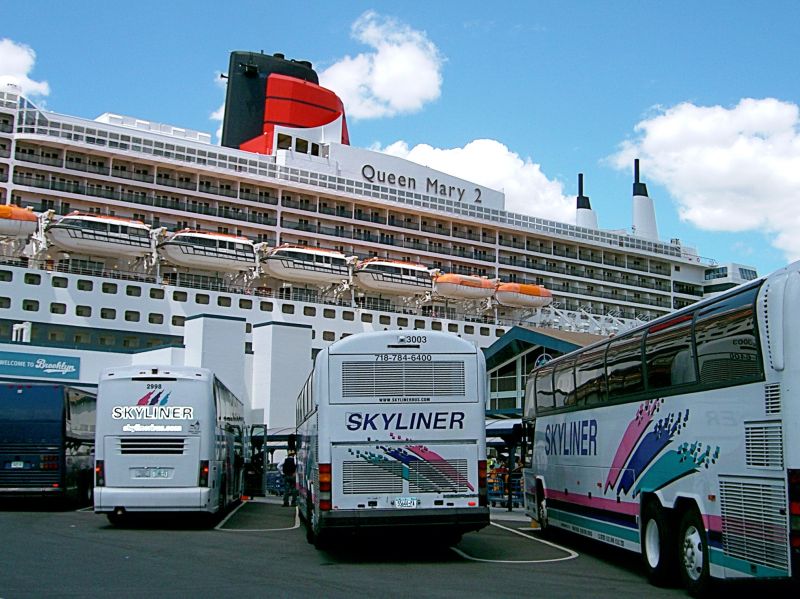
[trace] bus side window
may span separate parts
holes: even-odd
[[[727,386],[765,378],[760,357],[760,350],[755,330],[754,311],[754,302],[758,289],[752,289],[745,292],[729,297],[710,306],[698,314],[695,324],[695,337],[700,384],[707,385]]]
[[[645,353],[647,364],[647,381],[648,389],[663,389],[678,385],[696,382],[695,363],[692,347],[691,330],[691,316],[687,315],[676,326],[672,326],[652,332],[648,332],[645,343]]]
[[[554,399],[556,408],[561,408],[575,405],[575,398],[574,359],[570,359],[559,362],[555,369],[554,376]]]
[[[609,401],[642,391],[644,387],[644,383],[642,371],[642,351],[641,347],[642,333],[618,338],[610,342],[606,359],[606,364]]]
[[[553,384],[553,367],[545,367],[538,372],[536,376],[535,393],[536,399],[537,413],[544,413],[553,410],[555,406]]]
[[[577,360],[575,372],[576,380],[576,402],[583,405],[596,405],[605,401],[606,388],[604,363],[606,344],[593,350],[581,354]]]

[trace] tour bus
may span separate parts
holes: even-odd
[[[317,356],[312,371],[297,399],[297,485],[300,497],[299,515],[305,524],[309,542],[323,547],[331,531],[354,531],[402,526],[431,531],[443,542],[456,543],[464,532],[478,530],[489,524],[486,482],[485,415],[487,384],[483,354],[472,344],[450,333],[423,331],[383,331],[351,335],[323,349]]]
[[[101,374],[98,389],[94,511],[107,516],[112,523],[120,523],[128,512],[203,512],[220,515],[241,497],[243,480],[243,450],[244,410],[242,402],[208,369],[177,366],[131,366],[107,369]]]
[[[524,470],[526,512],[544,528],[561,528],[640,553],[650,581],[661,585],[677,574],[692,595],[704,594],[716,579],[797,577],[800,560],[800,404],[795,397],[800,377],[800,261],[770,275],[672,313],[623,334],[564,355],[534,370],[527,380],[524,419],[533,443],[532,458]]]
[[[93,485],[92,479],[96,400],[94,392],[58,383],[13,382],[0,382],[0,497],[54,497],[67,499],[73,502],[91,504]]]

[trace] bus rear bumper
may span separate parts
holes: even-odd
[[[166,512],[191,511],[212,512],[217,509],[217,504],[211,501],[211,489],[203,487],[165,488],[157,488],[94,487],[94,512],[99,513],[111,513],[117,508],[122,508],[127,512]]]
[[[321,523],[324,527],[332,529],[348,529],[352,530],[388,528],[397,526],[410,527],[440,528],[446,530],[455,530],[462,533],[479,530],[490,524],[489,508],[456,508],[447,509],[382,510],[378,509],[358,510],[338,510],[327,512],[323,512],[320,516]]]

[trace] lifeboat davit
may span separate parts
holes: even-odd
[[[36,214],[32,210],[11,205],[0,205],[0,237],[7,238],[24,238],[32,234],[36,231],[38,219]]]
[[[371,258],[366,260],[358,262],[354,270],[354,277],[357,286],[366,290],[395,295],[420,295],[432,290],[432,273],[427,267],[421,264],[388,259]]]
[[[479,300],[489,298],[494,294],[497,284],[497,280],[473,275],[465,275],[450,273],[444,273],[435,277],[434,282],[434,289],[436,294],[446,298]]]
[[[321,285],[338,283],[348,278],[348,269],[347,256],[340,252],[333,250],[285,244],[268,251],[267,255],[262,260],[262,268],[265,273],[279,280],[300,283],[308,283]]]
[[[150,234],[151,227],[139,220],[110,216],[73,212],[48,225],[45,235],[52,244],[65,251],[85,254],[133,258],[147,255],[152,249]]]
[[[158,247],[158,252],[166,260],[175,265],[206,270],[229,272],[241,272],[255,268],[257,261],[254,244],[249,238],[226,234],[185,229],[171,234]]]
[[[547,289],[539,285],[530,284],[508,283],[502,283],[497,286],[494,294],[496,301],[503,306],[523,308],[540,308],[549,305],[552,301],[552,293]]]

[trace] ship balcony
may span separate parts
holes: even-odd
[[[0,132],[5,133],[12,133],[13,131],[13,125],[9,123],[0,122]]]
[[[9,158],[11,154],[10,149],[0,148],[0,158]]]
[[[459,229],[454,228],[452,232],[452,236],[457,238],[480,242],[481,240],[480,235],[463,231],[457,230]]]
[[[278,199],[276,196],[272,196],[260,192],[258,193],[242,190],[240,190],[239,197],[241,199],[252,201],[265,204],[274,205],[278,205]]]
[[[450,234],[449,227],[441,226],[435,226],[427,225],[423,223],[420,228],[421,231],[445,236],[449,236]]]
[[[387,219],[377,214],[367,214],[356,210],[354,216],[355,219],[358,220],[376,223],[386,225]]]
[[[237,192],[235,189],[224,187],[209,185],[204,185],[201,181],[201,185],[196,189],[200,192],[214,195],[218,195],[235,198],[237,197]],[[195,189],[195,187],[191,187],[190,189]],[[179,187],[181,185],[176,185]]]
[[[116,169],[112,168],[111,176],[140,182],[149,183],[154,183],[154,178],[152,175],[127,171],[127,170]]]
[[[333,208],[326,206],[319,206],[319,213],[327,215],[335,216],[350,219],[352,218],[352,211],[346,208],[340,207]]]
[[[578,255],[576,251],[567,250],[559,248],[554,248],[552,254],[557,256],[569,258],[573,259],[577,259]]]
[[[553,254],[552,248],[546,246],[540,245],[536,245],[529,243],[527,245],[527,251],[532,252],[549,255]]]
[[[514,249],[525,250],[525,243],[520,241],[510,241],[505,239],[501,236],[498,241],[499,246],[508,247]]]
[[[36,154],[31,154],[17,151],[15,154],[15,159],[22,162],[27,162],[63,168],[64,164],[62,158],[43,156]]]
[[[390,226],[407,229],[410,230],[419,231],[420,227],[418,222],[412,222],[414,221],[407,222],[407,221],[390,217],[387,224]]]
[[[71,170],[76,170],[96,174],[107,176],[110,174],[110,169],[104,166],[74,161],[67,159],[65,167]]]

